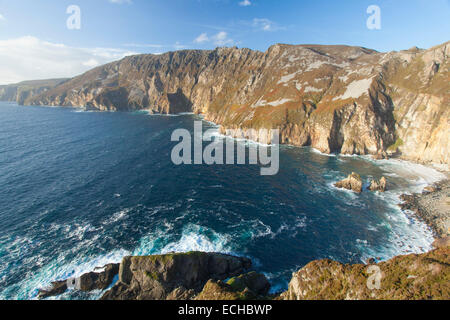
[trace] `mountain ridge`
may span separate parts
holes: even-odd
[[[381,158],[396,156],[417,162],[449,165],[448,138],[450,131],[450,73],[448,61],[450,41],[426,50],[414,48],[397,52],[384,53],[366,48],[341,45],[300,45],[274,44],[266,52],[244,49],[222,47],[214,50],[185,50],[156,55],[135,55],[98,67],[25,99],[21,104],[82,107],[103,111],[123,111],[146,110],[152,113],[169,113],[192,112],[204,115],[206,119],[221,125],[223,133],[230,129],[280,129],[281,143],[303,146],[311,146],[325,153],[368,154]]]

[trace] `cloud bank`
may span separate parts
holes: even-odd
[[[5,84],[14,83],[26,80],[71,77],[78,75],[94,67],[113,61],[118,60],[124,57],[135,53],[128,50],[108,48],[80,48],[72,47],[62,44],[47,42],[31,36],[26,36],[18,38],[6,40],[0,40],[0,84]]]

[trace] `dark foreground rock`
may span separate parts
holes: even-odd
[[[446,246],[420,255],[414,254],[396,257],[390,260],[373,265],[358,264],[354,265],[345,265],[335,261],[327,260],[318,260],[310,263],[293,275],[288,291],[282,294],[280,299],[289,300],[365,300],[369,299],[386,300],[426,300],[433,299],[446,300],[450,299],[450,247]]]
[[[66,279],[62,281],[58,281],[52,282],[51,287],[46,289],[39,289],[38,296],[39,299],[43,299],[48,298],[53,296],[57,296],[63,294],[68,288]]]
[[[109,264],[98,270],[84,274],[78,279],[71,279],[60,281],[53,282],[50,288],[44,289],[40,289],[38,293],[38,298],[42,299],[62,294],[70,287],[74,288],[81,291],[87,292],[95,290],[104,290],[109,287],[112,283],[114,278],[118,273],[119,269],[119,264]]]
[[[363,189],[363,185],[362,180],[359,174],[353,172],[352,174],[351,174],[345,179],[336,183],[335,186],[338,188],[344,188],[350,190],[351,190],[357,193],[361,193]]]
[[[239,275],[251,267],[251,262],[249,259],[214,253],[191,252],[185,253],[138,257],[125,257],[120,265],[119,276],[119,281],[108,291],[102,297],[103,300],[155,300],[178,299],[191,299],[203,289],[208,280],[222,280]]]
[[[346,265],[330,260],[320,260],[312,261],[293,275],[287,291],[277,296],[269,296],[270,284],[264,275],[253,272],[244,273],[252,266],[249,259],[214,253],[195,252],[139,257],[125,257],[120,266],[118,282],[102,296],[103,300],[251,300],[267,299],[288,300],[359,300],[372,299],[407,300],[450,299],[450,255],[449,238],[435,243],[436,249],[427,253],[398,256],[388,261],[376,263],[376,259],[370,259],[367,264]],[[105,272],[114,273],[115,264],[96,275],[89,273],[82,276],[78,281],[83,282],[83,290],[103,288],[111,277]],[[54,282],[50,290],[40,290],[39,297],[44,298],[64,293],[68,287],[68,281]]]

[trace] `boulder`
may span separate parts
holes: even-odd
[[[54,296],[60,295],[64,293],[67,289],[68,288],[66,279],[62,281],[58,281],[52,282],[51,287],[46,289],[39,289],[38,292],[38,297],[39,299],[43,299]]]
[[[181,297],[187,298],[192,297],[194,293],[197,294],[203,289],[208,280],[223,280],[240,274],[251,267],[251,263],[250,259],[215,253],[190,252],[188,253],[182,253],[137,257],[125,257],[120,266],[118,283],[103,295],[102,300],[158,300],[175,299]]]
[[[82,275],[79,280],[79,289],[82,291],[103,290],[109,287],[113,281],[114,277],[118,274],[119,268],[119,264],[109,264],[104,267],[102,272],[90,272]]]
[[[371,183],[369,187],[369,190],[374,191],[385,192],[387,189],[387,181],[385,177],[382,177],[379,181],[373,180],[372,179]]]
[[[359,174],[353,172],[351,175],[350,175],[345,179],[336,183],[335,186],[338,188],[343,188],[354,191],[354,192],[361,193],[363,185],[362,180]]]

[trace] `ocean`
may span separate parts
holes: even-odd
[[[292,273],[314,259],[329,258],[345,263],[360,263],[371,257],[387,259],[400,254],[425,252],[430,249],[434,237],[426,225],[398,208],[399,196],[403,193],[420,191],[426,185],[443,178],[442,174],[428,167],[399,160],[373,160],[369,157],[326,155],[312,149],[284,146],[280,147],[280,170],[276,176],[261,176],[259,165],[174,165],[171,160],[171,149],[178,143],[170,141],[174,129],[184,128],[193,131],[195,121],[201,120],[200,116],[187,114],[175,116],[151,115],[144,112],[127,113],[89,112],[71,108],[23,107],[0,101],[0,299],[36,299],[39,288],[47,286],[53,281],[80,275],[111,262],[120,262],[122,257],[129,255],[145,255],[196,250],[227,253],[252,258],[255,271],[264,273],[272,284],[272,292],[286,289]],[[387,177],[390,191],[384,193],[364,192],[360,195],[335,188],[333,184],[354,171],[359,173],[367,185],[371,178]],[[55,299],[97,299],[103,292],[84,293],[69,291]],[[203,130],[218,129],[213,123],[203,122]],[[251,145],[252,141],[238,140],[239,144]]]

